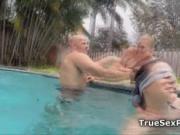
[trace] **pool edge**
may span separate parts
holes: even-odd
[[[134,87],[131,86],[127,86],[123,84],[118,84],[104,83],[99,81],[95,81],[90,83],[87,85],[93,88],[95,87],[107,89],[115,92],[119,92],[128,94],[132,94]],[[50,78],[59,79],[60,76],[54,75],[43,73],[38,72],[28,71],[22,68],[23,69],[20,69],[12,67],[8,67],[0,65],[0,70],[12,71],[24,73],[38,75],[44,76]],[[178,93],[178,97],[180,97],[180,90],[178,90],[177,95]]]
[[[37,72],[31,71],[27,71],[27,70],[22,68],[22,69],[15,68],[11,67],[0,66],[0,70],[13,71],[24,73],[37,75],[41,75],[46,77],[58,79],[60,77],[58,76],[49,74]]]

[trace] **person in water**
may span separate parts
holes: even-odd
[[[126,67],[132,68],[134,69],[138,68],[144,63],[140,62],[142,61],[146,62],[145,61],[151,58],[151,59],[154,58],[154,41],[153,37],[148,34],[145,34],[141,36],[138,41],[136,46],[134,46],[130,47],[125,50],[124,51],[121,57],[120,58],[120,64]],[[141,65],[137,65],[140,64],[141,64]]]
[[[168,133],[177,130],[180,134],[179,128],[175,129],[176,128],[165,128],[151,127],[145,126],[147,127],[141,127],[139,119],[140,120],[171,120],[180,119],[180,100],[177,96],[176,89],[176,77],[175,77],[172,69],[167,63],[157,59],[155,59],[147,62],[138,70],[135,76],[135,87],[134,94],[132,100],[133,105],[136,107],[137,111],[136,115],[132,118],[129,121],[126,127],[124,128],[123,135],[133,134],[134,135],[144,135],[148,134],[160,135]]]
[[[123,51],[121,57],[112,56],[108,57],[105,58],[97,62],[101,65],[106,68],[117,69],[121,68],[121,70],[128,68],[135,70],[139,70],[137,69],[142,65],[137,65],[142,61],[148,60],[150,57],[154,58],[154,40],[152,36],[148,34],[143,34],[138,40],[136,45],[135,46],[131,46]],[[112,80],[112,79],[113,78],[104,78],[94,77],[90,76],[88,80],[92,81],[92,80],[96,79],[101,80]],[[116,79],[119,81],[119,79],[118,78],[114,78],[113,80],[116,81]],[[142,62],[141,64],[143,64]]]
[[[151,35],[147,34],[143,34],[142,37],[141,35],[137,43],[137,46],[136,46],[139,50],[140,51],[143,53],[143,52],[147,51],[153,54],[154,54],[154,39]]]
[[[139,70],[137,69],[142,65],[137,65],[142,61],[148,60],[150,57],[154,57],[154,40],[152,36],[148,34],[143,34],[138,40],[137,44],[136,46],[132,46],[128,48],[123,50],[121,57],[114,56],[110,56],[100,60],[100,61],[96,62],[101,65],[105,68],[111,68],[112,70],[121,68],[121,70],[125,70],[128,68],[135,70]],[[88,76],[87,80],[89,81],[98,80],[106,80],[119,81],[122,79],[114,78],[102,78],[95,76]],[[143,64],[142,62],[141,64]]]
[[[87,37],[83,35],[74,35],[70,37],[68,42],[69,46],[69,47],[62,59],[60,71],[60,82],[62,87],[61,96],[67,100],[76,98],[79,95],[85,90],[86,84],[86,80],[85,78],[86,74],[91,74],[89,75],[95,76],[111,78],[115,78],[117,77],[122,79],[127,79],[129,78],[132,71],[130,69],[122,70],[120,68],[115,70],[107,69],[102,66],[96,62],[93,61],[87,54],[87,52],[89,48],[89,41]]]

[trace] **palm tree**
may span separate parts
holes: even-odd
[[[50,48],[55,44],[62,41],[68,33],[75,30],[79,27],[82,22],[82,16],[86,15],[86,1],[82,0],[83,1],[65,0],[60,1],[58,0],[18,0],[16,1],[17,11],[17,19],[20,18],[19,20],[21,28],[19,29],[23,35],[22,34],[24,40],[21,41],[25,43],[24,51],[20,54],[23,54],[24,58],[28,60],[27,62],[30,64],[35,61],[36,62],[40,59],[44,59]]]
[[[3,61],[4,47],[4,43],[5,39],[4,41],[5,32],[5,28],[4,30],[5,26],[5,15],[6,5],[6,1],[4,0],[0,2],[0,17],[1,25],[3,26],[1,30],[2,33],[1,38],[2,36],[1,45],[1,60],[0,58],[2,64]]]
[[[7,1],[5,0],[1,0],[0,3],[0,27],[1,25],[0,30],[1,39],[0,48],[1,48],[0,51],[1,49],[0,54],[1,52],[0,59],[0,63],[3,63],[4,62],[7,48],[6,43],[7,45],[7,39],[6,37],[8,33],[6,32],[11,29],[12,26],[10,22],[11,13],[9,9],[10,7],[7,3]]]
[[[0,0],[0,24],[1,28],[0,32],[2,39],[1,41],[0,58],[1,63],[10,65],[15,64],[15,65],[20,64],[27,65],[32,64],[36,64],[42,62],[46,62],[46,56],[48,52],[53,45],[57,43],[63,42],[68,33],[74,31],[81,26],[83,17],[87,14],[87,2],[84,0],[77,1],[71,0],[27,0],[14,0],[8,1],[8,5],[6,0]],[[9,8],[11,12],[14,13],[9,15]],[[4,7],[9,6],[6,8]]]
[[[95,33],[96,17],[98,13],[99,13],[102,17],[105,22],[107,22],[105,21],[109,18],[108,15],[109,13],[110,17],[110,29],[114,30],[114,25],[116,21],[118,25],[118,27],[121,27],[122,23],[122,19],[120,15],[116,12],[116,7],[118,6],[122,6],[120,7],[126,8],[126,2],[130,1],[128,0],[129,1],[121,0],[93,0],[93,1],[91,0],[90,6],[91,8],[90,7],[91,12],[90,21],[90,28],[91,34],[93,37]]]
[[[115,22],[117,25],[118,29],[120,29],[120,31],[124,31],[122,29],[122,19],[121,17],[116,10],[117,6],[122,6],[120,7],[126,8],[126,2],[128,1],[122,0],[93,0],[92,4],[90,4],[91,6],[91,11],[90,24],[90,28],[91,36],[94,37],[95,37],[95,33],[96,17],[98,13],[100,14],[106,24],[106,22],[110,17],[109,34],[108,39],[109,45],[111,45],[113,40],[113,34],[115,30]]]

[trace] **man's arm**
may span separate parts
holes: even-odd
[[[72,59],[74,64],[80,69],[85,72],[87,72],[91,74],[92,75],[102,77],[116,77],[124,79],[129,79],[130,73],[131,72],[124,72],[116,70],[112,70],[103,68],[100,64],[97,63],[92,61],[92,60],[88,55],[81,53],[76,53],[73,57]]]
[[[116,56],[108,56],[104,58],[97,61],[95,62],[97,63],[104,67],[108,67],[107,68],[111,66],[115,63],[119,62],[120,60],[120,58]]]

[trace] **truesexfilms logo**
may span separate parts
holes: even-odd
[[[174,120],[163,120],[165,119],[157,120],[149,120],[139,119],[139,125],[142,127],[180,127],[180,119]]]

